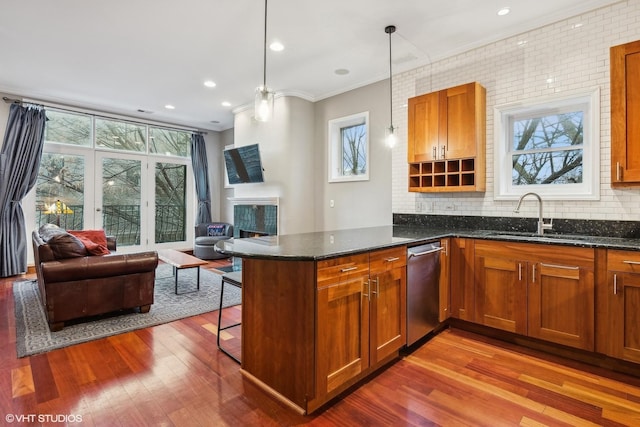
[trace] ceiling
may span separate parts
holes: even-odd
[[[137,1],[36,0],[28,1],[0,0],[0,91],[48,103],[77,106],[199,129],[224,130],[233,127],[233,110],[252,105],[255,88],[263,82],[264,4],[261,0],[173,0]],[[394,74],[455,54],[614,3],[620,0],[327,0],[320,1],[271,0],[268,5],[268,41],[279,40],[286,46],[282,52],[267,52],[267,84],[279,94],[294,95],[315,101],[387,78],[389,74],[389,37],[383,28],[394,24],[398,29],[392,36],[392,61]],[[510,5],[511,13],[498,17],[497,10]],[[208,89],[203,83],[210,79],[218,85]],[[348,70],[347,74],[336,74],[339,69]],[[166,104],[176,106],[173,110],[165,109]]]

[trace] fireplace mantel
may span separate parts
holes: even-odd
[[[227,199],[233,204],[236,205],[273,205],[278,206],[279,202],[279,197],[252,197],[254,198],[248,197],[231,197]]]

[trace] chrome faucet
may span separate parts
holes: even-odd
[[[513,212],[518,213],[522,202],[525,197],[530,195],[536,197],[539,203],[539,216],[537,232],[538,235],[544,235],[544,230],[548,229],[552,229],[553,223],[552,225],[553,220],[551,218],[549,223],[545,223],[543,219],[543,203],[542,199],[538,194],[533,192],[529,192],[522,195],[519,200],[517,206]]]

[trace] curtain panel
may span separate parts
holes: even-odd
[[[24,213],[21,205],[21,201],[36,183],[44,142],[44,134],[46,119],[45,109],[35,106],[23,106],[19,104],[11,104],[10,111],[0,157],[0,277],[10,277],[27,271],[27,240]]]
[[[195,186],[198,203],[195,223],[198,224],[211,222],[211,206],[210,189],[208,176],[208,166],[205,142],[202,134],[193,134],[191,138],[191,153],[192,165],[195,181]]]

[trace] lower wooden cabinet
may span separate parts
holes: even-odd
[[[598,335],[607,341],[604,346],[610,356],[633,362],[640,363],[640,252],[608,250],[607,255],[606,289],[605,294],[608,298],[608,306],[604,313],[608,321],[602,325],[608,330],[603,334]]]
[[[316,402],[327,400],[337,392],[341,391],[398,354],[398,350],[406,344],[406,247],[399,247],[370,253],[332,259],[318,262],[317,271],[317,300],[316,387]]]
[[[594,316],[594,250],[587,248],[507,242],[476,241],[474,263],[476,282],[475,322],[488,326],[568,346],[594,351]]]
[[[450,285],[451,317],[454,318],[469,321],[475,321],[475,290],[474,267],[474,240],[465,238],[452,238],[450,241],[449,251],[450,267]]]

